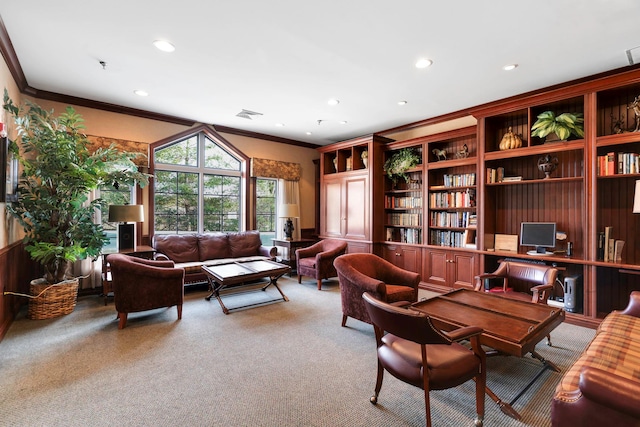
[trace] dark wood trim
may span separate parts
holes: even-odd
[[[26,78],[22,69],[11,41],[3,21],[0,16],[0,51],[20,91],[29,95],[33,95],[32,89],[28,86]]]

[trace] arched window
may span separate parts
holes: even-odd
[[[232,146],[214,131],[207,127],[202,127],[191,133],[179,136],[174,139],[153,144],[151,148],[154,172],[153,201],[154,234],[178,234],[223,231],[242,231],[246,226],[246,175],[247,157]]]

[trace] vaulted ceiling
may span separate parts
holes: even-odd
[[[401,126],[534,90],[629,65],[631,61],[640,62],[640,2],[633,0],[542,0],[535,2],[461,0],[457,1],[379,0],[268,1],[116,0],[107,2],[26,0],[3,2],[0,15],[29,90],[57,94],[183,119],[320,145]],[[160,52],[152,43],[157,40],[168,41],[176,47],[173,53]],[[415,64],[421,57],[433,61],[429,68],[415,68]],[[511,72],[502,69],[507,64],[518,64]],[[135,90],[143,90],[148,96],[135,95]]]

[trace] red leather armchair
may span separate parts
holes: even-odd
[[[375,298],[388,303],[402,301],[413,302],[417,301],[418,291],[418,285],[420,281],[420,274],[404,270],[385,260],[373,254],[367,253],[354,253],[340,256],[334,262],[339,278],[343,313],[342,326],[346,325],[347,317],[351,317],[367,323],[372,323],[363,301],[362,296],[364,292],[368,292]]]
[[[299,284],[303,275],[312,277],[316,279],[318,290],[321,290],[322,280],[338,276],[333,263],[336,257],[345,254],[347,247],[347,243],[343,241],[330,239],[325,239],[305,248],[301,248],[296,251],[296,258],[298,281]]]
[[[121,254],[112,254],[107,257],[110,264],[113,283],[115,306],[118,313],[119,324],[117,328],[122,329],[126,326],[128,313],[144,311],[165,307],[177,306],[178,319],[182,318],[182,308],[184,296],[184,268],[174,268],[173,261],[158,261],[142,259]]]

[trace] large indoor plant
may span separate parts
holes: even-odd
[[[99,198],[90,200],[89,195],[91,191],[104,186],[137,183],[143,186],[148,182],[148,176],[140,172],[132,161],[138,154],[123,152],[113,145],[107,148],[92,149],[91,143],[83,132],[84,126],[82,117],[71,106],[58,116],[29,101],[19,106],[12,101],[5,88],[3,108],[12,115],[16,126],[16,151],[21,167],[17,201],[7,205],[7,209],[25,230],[24,244],[32,259],[44,266],[44,280],[51,286],[69,279],[70,265],[75,261],[99,256],[104,245],[108,240],[101,225],[95,222],[95,214],[104,202]]]
[[[531,135],[550,140],[549,135],[553,134],[557,135],[557,140],[565,140],[573,135],[579,138],[584,138],[584,119],[582,113],[563,113],[557,116],[553,111],[545,111],[537,116],[537,120],[533,125]]]

